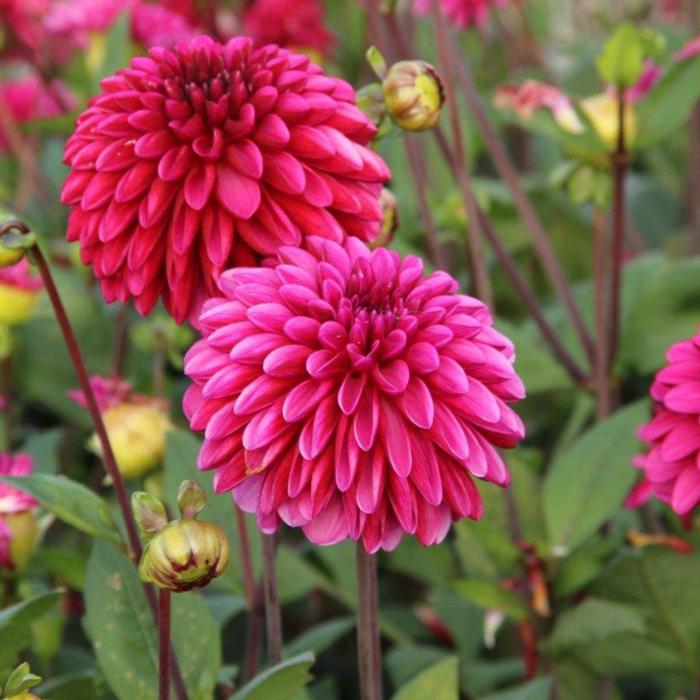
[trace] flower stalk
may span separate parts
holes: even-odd
[[[608,267],[606,263],[607,255],[606,217],[603,211],[596,209],[593,215],[593,262],[594,284],[596,339],[596,353],[594,365],[594,375],[596,391],[596,413],[599,420],[610,414],[610,381],[608,365],[608,318],[607,289]]]
[[[381,657],[381,651],[378,620],[378,606],[376,556],[368,553],[360,540],[356,548],[356,557],[358,592],[357,623],[358,662],[361,700],[382,700]]]
[[[130,557],[137,567],[142,553],[142,548],[135,519],[129,503],[128,494],[114,455],[77,341],[46,259],[35,239],[27,251],[36,265],[52,306],[80,385],[85,397],[89,412],[102,449],[104,466],[111,479],[126,528]],[[0,238],[14,230],[24,235],[31,235],[30,229],[23,221],[11,220],[0,226]],[[177,661],[173,659],[173,672],[178,700],[186,700],[187,694]],[[155,619],[157,615],[155,595],[151,587],[145,586],[146,594]]]
[[[282,662],[282,655],[283,639],[281,613],[275,568],[276,552],[276,535],[261,534],[263,557],[263,583],[268,655],[270,664],[276,664]]]
[[[159,700],[170,700],[170,650],[171,646],[170,641],[171,619],[171,592],[166,589],[159,589],[158,624],[159,654]]]

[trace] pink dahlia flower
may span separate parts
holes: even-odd
[[[452,23],[462,30],[475,26],[483,26],[486,22],[492,9],[506,5],[506,0],[440,0],[440,5],[443,15]],[[430,13],[432,0],[414,0],[415,11],[420,15],[424,15]]]
[[[649,445],[649,453],[635,458],[634,465],[644,471],[644,478],[628,498],[627,506],[636,507],[653,495],[667,503],[680,515],[687,514],[700,503],[700,333],[691,339],[680,342],[672,346],[667,353],[669,364],[657,374],[651,389],[651,395],[655,402],[654,418],[639,430],[639,437]]]
[[[14,124],[23,124],[32,120],[57,116],[63,113],[65,109],[62,105],[69,104],[72,99],[65,87],[56,82],[53,87],[56,92],[52,92],[37,76],[32,75],[0,83],[0,98],[7,109],[9,118],[11,118]],[[6,135],[3,133],[2,122],[0,119],[0,150],[4,150],[7,145]]]
[[[691,59],[700,53],[700,36],[698,36],[686,43],[674,56],[675,60],[681,61]]]
[[[531,119],[539,109],[548,109],[559,126],[566,131],[573,133],[579,133],[583,131],[584,127],[570,99],[558,88],[550,84],[535,80],[529,80],[521,85],[506,85],[497,89],[494,96],[494,104],[501,109],[509,109],[513,111],[522,119]]]
[[[65,161],[72,169],[64,185],[61,200],[72,207],[67,239],[80,242],[83,262],[91,263],[107,301],[134,299],[139,313],[148,314],[160,296],[178,323],[196,314],[203,301],[215,292],[219,274],[232,266],[255,264],[262,256],[273,255],[281,245],[299,245],[305,236],[323,231],[326,237],[341,243],[349,233],[371,241],[378,233],[383,218],[378,196],[390,172],[380,157],[366,147],[376,128],[355,105],[355,91],[345,81],[327,76],[305,56],[272,45],[254,49],[250,38],[237,37],[222,45],[203,35],[176,50],[154,49],[102,83],[102,92],[81,116],[65,150]]]
[[[184,409],[193,429],[206,432],[197,466],[215,470],[214,485],[218,492],[230,491],[241,509],[256,513],[261,530],[272,533],[281,521],[303,529],[310,541],[328,545],[347,538],[362,539],[368,552],[394,548],[404,533],[414,534],[424,546],[441,542],[454,519],[481,517],[483,505],[473,477],[507,486],[510,475],[496,447],[512,447],[524,436],[523,424],[508,404],[524,397],[523,385],[513,369],[514,345],[492,327],[491,313],[480,300],[455,293],[459,284],[444,271],[425,276],[421,259],[378,248],[373,251],[353,236],[344,247],[327,239],[309,237],[306,250],[283,246],[271,267],[227,270],[218,281],[222,296],[206,301],[200,319],[203,337],[187,352],[185,372],[194,381],[185,394]]]
[[[313,49],[327,56],[335,41],[335,36],[325,27],[323,6],[320,0],[254,0],[245,14],[244,21],[245,32],[251,36],[257,45],[272,43],[292,49]]]
[[[93,375],[90,379],[90,385],[94,394],[98,408],[102,412],[124,403],[131,393],[131,385],[128,381],[118,377],[105,377],[98,375]],[[68,397],[83,408],[87,409],[88,405],[83,391],[75,389],[67,392]]]
[[[38,505],[37,501],[30,495],[20,490],[0,482],[0,569],[15,569],[15,564],[11,555],[11,549],[13,533],[9,521],[11,517],[32,509]],[[14,456],[6,453],[0,453],[0,476],[25,476],[31,474],[33,470],[32,458],[27,454],[21,453]]]
[[[200,32],[182,15],[159,5],[142,3],[132,11],[131,33],[135,41],[147,47],[159,46],[168,48],[193,39]]]

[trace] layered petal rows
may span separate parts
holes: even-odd
[[[673,345],[667,353],[668,365],[657,374],[651,389],[651,395],[655,403],[653,419],[639,430],[639,435],[650,447],[649,452],[636,458],[634,464],[644,471],[644,478],[629,498],[627,504],[633,506],[639,505],[653,495],[667,503],[681,516],[688,513],[700,503],[700,333],[691,338]]]
[[[322,235],[341,244],[349,233],[370,241],[378,232],[381,223],[380,190],[390,173],[381,158],[366,147],[376,129],[355,105],[355,94],[349,83],[327,76],[308,57],[271,45],[255,48],[249,38],[237,37],[222,45],[203,35],[172,51],[154,47],[147,57],[134,58],[129,67],[102,82],[102,91],[79,118],[76,130],[65,147],[65,162],[72,168],[62,190],[62,201],[72,207],[67,239],[80,242],[83,262],[91,264],[107,301],[134,299],[138,310],[145,315],[161,296],[166,307],[178,322],[194,315],[207,297],[216,292],[216,282],[222,271],[234,266],[251,265],[285,245],[299,245],[306,235]]]
[[[481,517],[482,503],[473,477],[507,486],[510,475],[496,447],[513,447],[524,434],[523,424],[508,404],[524,397],[523,385],[513,369],[514,345],[493,328],[490,312],[479,300],[456,293],[458,283],[444,271],[425,276],[420,259],[378,248],[371,252],[361,240],[351,237],[345,246],[317,236],[306,239],[306,249],[282,247],[275,262],[258,269],[236,269],[225,272],[218,281],[221,295],[206,302],[199,320],[203,337],[188,351],[185,370],[193,382],[185,395],[184,409],[193,429],[206,433],[198,464],[200,469],[215,470],[214,485],[218,492],[233,490],[234,499],[246,511],[255,512],[262,531],[273,532],[281,521],[302,529],[311,541],[327,545],[347,538],[362,539],[368,552],[396,547],[403,533],[415,534],[425,546],[442,541],[454,519]]]

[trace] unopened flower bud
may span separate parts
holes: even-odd
[[[619,125],[619,101],[617,97],[608,93],[601,94],[581,100],[580,107],[593,126],[598,136],[610,151],[615,151],[618,145]],[[633,105],[625,104],[623,108],[624,112],[623,122],[625,146],[629,148],[636,139],[638,131],[638,125],[636,113]]]
[[[395,195],[387,188],[382,188],[380,196],[380,202],[382,209],[383,219],[381,228],[377,237],[373,242],[368,245],[372,248],[388,246],[392,241],[399,224],[398,211],[398,204]]]
[[[126,479],[138,478],[157,466],[163,458],[166,442],[166,435],[171,425],[166,412],[155,405],[146,403],[133,403],[125,402],[103,411],[103,419],[119,470]],[[98,456],[102,457],[102,449],[97,436],[93,434],[88,445]]]
[[[24,255],[24,251],[20,249],[9,248],[5,246],[0,242],[0,268],[8,267],[14,265],[22,259]]]
[[[192,519],[181,519],[170,523],[147,544],[139,568],[140,577],[143,581],[153,583],[163,589],[180,592],[203,587],[223,572],[228,562],[229,552],[228,542],[223,531],[213,524]]]
[[[2,523],[7,529],[7,541],[9,545],[7,553],[11,566],[11,570],[15,573],[23,571],[29,562],[37,543],[38,527],[35,513],[30,510],[2,515]],[[4,557],[0,556],[0,560]]]
[[[0,241],[0,325],[11,326],[21,324],[30,317],[43,285],[38,277],[30,273],[29,263],[20,254],[20,260],[13,265],[3,266],[1,261],[3,254],[3,247]],[[11,253],[24,252],[20,249],[8,249]]]
[[[168,518],[164,505],[159,499],[152,495],[142,491],[133,493],[131,502],[133,513],[138,525],[145,540],[149,540],[158,532],[168,525]]]
[[[382,85],[386,108],[395,123],[403,129],[411,131],[421,131],[433,128],[439,120],[444,97],[442,85],[436,70],[433,66],[423,60],[404,60],[393,64],[388,71]]]

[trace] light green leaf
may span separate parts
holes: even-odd
[[[631,465],[631,460],[639,448],[635,430],[648,417],[648,403],[644,399],[622,409],[584,433],[574,444],[555,459],[545,479],[543,492],[544,510],[551,546],[566,551],[574,548],[595,532],[597,528],[616,512],[638,475]]]
[[[563,613],[558,619],[552,633],[546,643],[548,651],[561,651],[577,646],[597,643],[609,637],[629,632],[644,635],[646,628],[644,611],[629,605],[589,597],[579,605]]]
[[[393,700],[457,700],[459,696],[458,683],[458,670],[457,657],[453,656],[442,660],[422,671],[404,686],[393,696]]]
[[[344,636],[355,627],[355,621],[353,617],[343,617],[324,622],[303,633],[295,638],[285,646],[285,656],[292,657],[305,652],[310,651],[319,654]]]
[[[249,683],[234,694],[230,700],[290,700],[298,695],[311,679],[310,669],[315,661],[313,653],[309,652],[287,660],[261,673]]]
[[[6,608],[0,611],[0,652],[0,668],[7,667],[14,663],[18,653],[28,646],[30,642],[31,624],[36,620],[48,612],[56,605],[63,593],[60,589],[38,595]]]
[[[624,88],[631,87],[639,78],[643,70],[645,44],[640,30],[633,24],[626,22],[617,27],[612,36],[605,45],[596,63],[601,79],[605,82],[617,87]]]
[[[64,522],[91,536],[101,538],[118,545],[122,544],[122,538],[115,525],[106,502],[85,486],[62,475],[34,474],[23,477],[0,477],[1,480],[29,493],[37,499],[43,507],[50,511]]]
[[[493,608],[498,609],[516,620],[524,619],[529,613],[527,605],[523,599],[515,592],[503,588],[497,582],[474,579],[455,583],[455,590],[466,598],[482,608],[489,609]]]
[[[120,700],[155,700],[157,696],[157,635],[152,614],[144,590],[133,565],[122,553],[107,543],[96,540],[90,560],[85,588],[86,611],[84,625],[109,685]],[[201,594],[178,594],[172,600],[172,640],[191,700],[211,700],[221,660],[219,631]]]
[[[484,697],[483,700],[549,700],[551,691],[552,681],[551,677],[543,677],[520,685],[512,689],[501,691]]]

